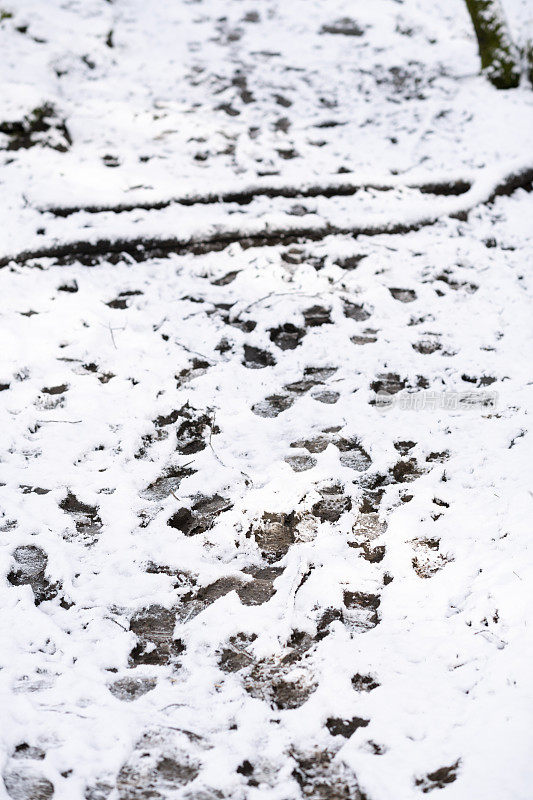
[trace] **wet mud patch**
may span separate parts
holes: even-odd
[[[254,777],[255,767],[249,760],[245,759],[236,769],[236,773],[241,775],[248,779],[247,784],[250,786],[259,786],[259,781]]]
[[[7,794],[12,800],[50,800],[54,794],[54,787],[51,781],[38,771],[36,766],[30,763],[16,763],[9,766],[3,771],[3,780]]]
[[[427,579],[432,577],[450,562],[452,558],[440,552],[440,540],[437,538],[420,538],[412,540],[411,543],[417,554],[412,560],[412,565],[415,572],[420,578]]]
[[[429,355],[434,353],[442,349],[442,345],[441,344],[436,337],[427,337],[422,339],[417,342],[412,344],[412,348],[417,352],[424,355]]]
[[[187,593],[181,596],[178,610],[178,618],[183,623],[187,622],[195,617],[219,599],[234,591],[238,591],[243,584],[243,580],[237,576],[225,576],[220,578],[208,585]]]
[[[284,386],[285,390],[295,395],[299,396],[305,394],[310,390],[317,389],[327,382],[337,371],[337,367],[305,367],[303,377],[299,380]]]
[[[196,470],[184,467],[175,467],[171,466],[164,470],[162,475],[150,484],[140,493],[143,498],[152,501],[156,501],[165,499],[173,492],[177,491],[183,479],[195,474]]]
[[[56,395],[65,393],[69,388],[68,384],[62,384],[48,387],[43,387],[41,390],[42,393],[50,395]]]
[[[367,255],[359,254],[355,254],[355,255],[343,257],[336,258],[333,263],[341,268],[341,269],[350,271],[356,269],[359,265],[361,261],[367,257]]]
[[[79,501],[73,493],[69,492],[65,498],[60,502],[59,507],[73,518],[77,532],[85,545],[90,546],[96,542],[102,526],[102,522],[98,514],[98,508]]]
[[[377,375],[375,380],[371,382],[370,389],[375,392],[375,396],[370,399],[370,405],[377,406],[385,410],[391,407],[393,404],[392,396],[406,389],[410,390],[425,389],[429,388],[430,384],[430,380],[422,375],[416,375],[416,383],[410,382],[407,378],[402,378],[396,373],[382,373]],[[402,398],[402,401],[406,398]]]
[[[351,498],[343,493],[344,487],[338,484],[334,484],[318,490],[322,497],[322,499],[314,504],[311,511],[314,516],[318,517],[321,522],[329,522],[333,523],[337,522],[344,513],[351,510],[352,506],[352,502]]]
[[[194,536],[205,532],[211,529],[214,525],[219,515],[231,509],[232,505],[230,501],[217,494],[210,496],[197,496],[194,503],[191,508],[183,507],[174,513],[167,521],[168,526],[179,530],[187,536]]]
[[[206,413],[193,408],[186,403],[179,411],[179,418],[182,420],[179,425],[176,432],[176,451],[183,455],[191,455],[201,451],[207,446],[207,440],[210,435],[218,433],[219,429],[213,425],[213,419]]]
[[[372,691],[380,686],[379,682],[371,675],[368,675],[356,673],[351,680],[352,687],[359,692],[368,692]]]
[[[261,605],[269,600],[275,593],[274,582],[283,572],[282,568],[256,566],[244,568],[243,574],[251,576],[252,580],[248,580],[237,577],[221,578],[206,587],[199,589],[193,601],[201,605],[202,609],[232,591],[236,591],[242,604],[247,606],[256,605]]]
[[[274,342],[281,350],[293,350],[300,344],[306,332],[305,330],[296,326],[291,323],[284,323],[284,324],[276,328],[269,330],[270,340]]]
[[[354,591],[345,590],[343,596],[344,605],[347,611],[344,615],[346,621],[350,622],[353,627],[361,629],[370,629],[375,627],[380,623],[380,618],[378,610],[381,601],[379,596],[374,594]]]
[[[244,345],[244,354],[243,365],[248,368],[253,369],[262,369],[270,366],[274,366],[276,362],[272,354],[265,350],[249,345]]]
[[[298,669],[294,669],[296,664],[294,660],[263,659],[249,668],[243,678],[243,685],[248,694],[253,697],[268,702],[275,710],[289,710],[300,708],[309,698],[317,688],[308,666],[298,664]]]
[[[215,306],[219,314],[222,321],[227,325],[238,329],[245,333],[250,333],[254,331],[257,326],[257,321],[250,319],[241,319],[240,317],[232,318],[229,313],[234,304],[228,303],[219,303]]]
[[[463,281],[454,279],[452,270],[448,270],[444,269],[431,280],[437,281],[446,285],[453,291],[463,290],[469,294],[473,294],[479,289],[478,285],[468,281]],[[440,293],[439,289],[436,293]]]
[[[17,759],[22,759],[43,760],[46,755],[45,751],[41,747],[29,745],[27,742],[23,742],[15,747],[12,753],[12,758]]]
[[[22,545],[15,548],[12,555],[14,564],[7,576],[8,582],[13,586],[30,585],[33,592],[35,605],[55,598],[60,590],[60,584],[50,582],[46,576],[48,557],[44,550],[34,545]]]
[[[345,317],[357,321],[366,321],[372,314],[372,310],[360,304],[356,304],[345,300],[343,302],[343,312]]]
[[[136,678],[130,677],[125,677],[115,681],[108,687],[110,692],[116,697],[121,700],[129,702],[133,701],[144,695],[154,689],[157,684],[157,679],[153,678],[141,677]]]
[[[212,364],[208,361],[194,357],[190,362],[190,366],[180,371],[178,375],[176,375],[177,386],[182,386],[195,379],[205,375]]]
[[[370,563],[380,563],[383,559],[385,555],[386,549],[385,545],[379,545],[372,547],[367,543],[359,544],[349,543],[349,546],[360,549],[362,558],[363,558]]]
[[[342,761],[337,761],[333,752],[326,750],[317,750],[309,753],[293,752],[293,757],[296,765],[292,773],[301,790],[303,795],[311,800],[365,800],[364,796],[359,790],[356,777]]]
[[[464,374],[460,378],[465,382],[475,384],[477,388],[491,385],[496,382],[497,378],[490,376],[486,376],[476,377]]]
[[[97,781],[95,784],[86,786],[84,793],[84,800],[107,800],[113,789],[112,785],[103,781]]]
[[[358,717],[354,717],[350,719],[346,719],[331,717],[326,720],[326,726],[329,732],[333,736],[342,736],[345,738],[350,738],[357,729],[367,727],[370,721],[370,720]]]
[[[289,408],[294,404],[295,398],[289,395],[279,394],[267,396],[264,400],[257,403],[252,406],[252,412],[257,416],[265,418],[274,418]]]
[[[129,291],[124,291],[119,293],[117,297],[110,301],[105,304],[109,307],[113,309],[122,310],[129,308],[130,304],[129,298],[136,296],[143,295],[143,292],[140,290],[133,290]]]
[[[362,557],[371,563],[380,563],[384,558],[386,549],[384,545],[373,545],[373,541],[384,533],[387,527],[386,522],[381,522],[377,513],[369,513],[365,514],[360,514],[355,523],[352,530],[353,536],[353,540],[347,542],[349,546],[359,550]]]
[[[301,472],[309,470],[315,467],[317,463],[317,460],[311,456],[307,455],[296,455],[284,457],[285,462],[288,463],[291,468],[295,472]]]
[[[142,435],[140,448],[135,455],[135,458],[145,458],[150,447],[156,442],[166,439],[169,435],[171,427],[179,422],[176,432],[176,452],[185,455],[192,455],[205,449],[210,436],[219,433],[219,428],[214,424],[213,419],[208,412],[197,409],[187,404],[166,414],[160,415],[152,421],[156,431]],[[182,377],[176,376],[179,388],[182,381]]]
[[[360,37],[364,35],[365,31],[356,21],[348,17],[344,17],[323,25],[320,30],[320,34],[329,34],[356,37]]]
[[[222,337],[221,339],[214,349],[222,355],[229,352],[233,351],[233,346],[226,337]]]
[[[456,780],[460,764],[460,758],[455,763],[449,766],[442,767],[430,773],[423,777],[415,779],[415,785],[420,788],[424,794],[435,789],[442,789],[452,783]]]
[[[195,585],[195,579],[191,574],[181,569],[157,563],[153,561],[149,561],[146,566],[146,573],[151,574],[164,574],[174,579],[174,588],[190,588]]]
[[[351,438],[339,437],[333,440],[335,445],[340,452],[339,459],[342,465],[363,473],[370,467],[372,462],[370,457],[357,438]]]
[[[318,271],[322,268],[325,262],[325,257],[313,255],[308,249],[298,246],[293,246],[288,248],[281,253],[281,260],[285,263],[291,265],[298,265],[306,263],[314,267]],[[303,216],[310,211],[304,204],[296,204],[290,209],[288,213],[295,216]],[[298,192],[291,194],[298,197]]]
[[[87,363],[83,364],[83,369],[90,373],[96,374],[101,384],[106,384],[116,376],[110,372],[104,372],[100,369],[96,363],[92,362]]]
[[[56,387],[45,387],[41,390],[41,394],[37,398],[34,405],[38,408],[46,410],[51,410],[64,407],[66,399],[64,394],[68,389],[68,385],[63,384]]]
[[[254,633],[250,635],[242,633],[232,637],[226,647],[222,649],[219,660],[219,668],[226,673],[242,672],[241,678],[244,688],[250,696],[264,701],[270,704],[272,708],[279,710],[288,710],[298,708],[305,703],[318,686],[312,677],[309,665],[303,661],[307,652],[313,645],[312,637],[294,630],[282,655],[256,660],[251,650],[250,646],[257,637]]]
[[[398,461],[394,466],[391,471],[392,482],[397,483],[405,483],[414,481],[423,474],[424,470],[418,466],[416,459],[412,458]]]
[[[316,640],[320,641],[330,634],[330,628],[331,624],[338,621],[344,624],[344,615],[342,609],[331,607],[326,609],[320,614],[316,625],[317,629]]]
[[[165,734],[157,732],[148,732],[138,741],[131,755],[119,771],[116,782],[118,800],[160,800],[181,793],[183,789],[199,775],[201,766],[199,760],[184,751],[173,746]]]
[[[431,463],[444,463],[448,459],[450,455],[449,451],[445,450],[446,451],[434,452],[430,452],[426,458],[426,462]]]
[[[400,441],[394,442],[394,446],[396,450],[401,454],[399,455],[405,456],[409,453],[412,448],[416,446],[416,442],[408,440],[403,440],[405,441]]]
[[[405,288],[389,288],[389,291],[393,298],[398,301],[403,303],[407,303],[412,302],[418,298],[415,291],[411,289]]]
[[[231,271],[219,278],[211,281],[211,284],[215,286],[225,286],[231,284],[236,278],[239,273],[238,269],[237,271]]]
[[[283,568],[259,566],[246,567],[242,571],[242,575],[224,576],[203,587],[190,589],[181,595],[177,609],[177,618],[182,622],[187,622],[195,617],[219,599],[232,592],[236,592],[242,605],[247,606],[261,605],[268,602],[275,594],[274,582],[283,572]]]
[[[174,639],[173,633],[176,621],[176,609],[167,609],[158,605],[151,605],[135,613],[130,620],[130,629],[137,637],[137,643],[130,653],[130,666],[137,666],[142,664],[153,665],[159,665],[176,664],[179,655],[183,653],[185,648],[180,639]]]
[[[326,389],[316,389],[311,392],[311,397],[318,402],[330,405],[337,403],[340,397],[340,393],[338,392]]]
[[[309,453],[319,453],[324,452],[331,440],[330,436],[322,434],[312,438],[299,440],[298,440],[290,444],[290,448],[299,448],[308,450]]]
[[[359,335],[355,335],[349,338],[351,342],[356,345],[360,345],[371,344],[377,342],[378,337],[377,336],[378,331],[374,329],[367,328]]]
[[[371,390],[375,392],[376,394],[383,393],[390,395],[396,394],[406,388],[407,384],[407,379],[402,379],[398,373],[380,373],[370,385]]]
[[[424,468],[419,465],[415,458],[399,460],[387,473],[363,474],[357,482],[362,492],[362,499],[359,509],[360,513],[366,515],[378,513],[380,504],[387,486],[413,482],[425,472]],[[402,448],[406,452],[410,451]]]
[[[219,667],[223,672],[230,673],[235,673],[251,665],[254,661],[254,657],[249,651],[249,645],[257,638],[257,634],[251,634],[239,633],[229,639],[228,646],[223,648],[218,661]]]
[[[22,149],[29,149],[36,146],[46,147],[62,152],[66,152],[72,144],[72,140],[64,119],[61,119],[53,105],[48,102],[41,106],[34,109],[20,120],[0,122],[0,134],[7,138],[7,143],[0,138],[0,148],[9,151],[16,151]]]
[[[386,96],[389,100],[400,98],[407,100],[425,100],[431,85],[443,73],[430,70],[420,62],[411,60],[407,67],[395,66],[387,68],[379,66],[375,69],[373,75],[376,85],[383,88]],[[435,191],[440,191],[444,189],[447,193],[455,191],[455,183],[444,187],[437,183],[428,185]]]
[[[274,581],[283,573],[283,569],[279,567],[264,567],[248,567],[243,570],[244,573],[252,576],[253,580],[246,583],[236,590],[243,605],[260,605],[268,601],[275,594]]]
[[[387,475],[378,473],[376,474],[363,475],[357,482],[359,484],[362,494],[359,509],[360,514],[365,515],[376,515],[379,511],[379,507],[382,499],[385,492],[385,488],[390,482]]]
[[[58,286],[57,291],[67,293],[77,293],[79,290],[78,282],[74,279]]]
[[[331,309],[319,305],[315,305],[310,307],[303,312],[306,328],[319,327],[325,324],[331,324]]]
[[[265,560],[272,563],[278,561],[286,555],[291,545],[295,543],[297,527],[300,517],[294,512],[286,514],[265,512],[260,520],[252,525],[248,532],[247,536],[253,536]]]

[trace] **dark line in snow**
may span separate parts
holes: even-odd
[[[159,210],[175,204],[186,206],[205,205],[219,203],[234,203],[242,205],[248,204],[258,197],[295,199],[321,197],[329,198],[355,195],[360,190],[392,191],[401,188],[415,189],[424,194],[432,194],[442,196],[456,196],[466,193],[471,187],[471,183],[463,179],[446,182],[413,183],[402,186],[394,184],[372,183],[345,183],[328,185],[292,186],[279,187],[264,185],[259,185],[240,190],[234,190],[220,193],[208,192],[204,194],[194,194],[175,197],[160,201],[125,203],[114,205],[90,205],[46,207],[38,209],[43,213],[49,213],[59,217],[66,217],[79,212],[96,213],[110,212],[119,213],[137,210]]]
[[[339,227],[328,224],[295,228],[269,228],[257,233],[247,234],[238,228],[219,232],[201,237],[191,237],[182,239],[178,237],[156,238],[137,237],[132,239],[100,239],[95,242],[83,241],[74,241],[34,250],[24,251],[14,256],[0,257],[0,268],[11,263],[20,264],[39,258],[53,258],[63,264],[119,254],[128,254],[139,262],[155,257],[163,257],[172,253],[181,254],[201,254],[223,249],[236,241],[243,247],[285,245],[303,239],[318,241],[330,235],[350,235],[355,238],[360,235],[401,234],[416,231],[423,227],[431,225],[444,218],[466,219],[472,208],[492,202],[497,196],[508,196],[518,189],[533,191],[533,168],[510,171],[500,182],[487,187],[486,197],[470,198],[462,207],[421,218],[412,222],[393,222],[382,225]],[[477,189],[474,183],[471,191]]]

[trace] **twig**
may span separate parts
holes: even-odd
[[[72,424],[78,424],[84,421],[82,420],[73,420],[75,421],[67,420],[61,420],[52,419],[48,420],[37,420],[36,422],[39,424],[53,423]]]
[[[324,291],[322,292],[313,293],[299,292],[286,292],[280,293],[272,292],[254,301],[239,312],[239,314],[248,312],[253,307],[268,299],[286,296],[300,296],[312,298],[319,298],[322,294],[327,294],[330,292]],[[232,314],[232,319],[238,319],[238,315],[234,317]]]
[[[114,331],[121,331],[125,330],[125,326],[121,327],[112,328],[110,324],[104,325],[103,323],[99,323],[104,327],[108,328],[108,329],[110,333],[113,345],[115,349],[118,349],[116,343],[114,336]]]
[[[189,353],[199,356],[203,359],[210,362],[211,364],[215,365],[217,362],[209,357],[197,351],[193,350],[185,345],[181,342],[177,340],[173,340],[173,343],[180,347]]]
[[[213,431],[215,420],[215,411],[212,412],[213,415],[209,426],[210,430],[208,444],[215,458],[224,468],[229,469],[234,469],[223,462],[216,452],[212,444],[212,439]],[[240,474],[245,478],[245,483],[248,487],[248,485],[254,486],[253,481],[249,475],[243,471],[239,469]]]
[[[109,616],[104,616],[104,619],[111,621],[119,626],[123,630],[128,633],[128,629],[125,627],[123,625],[113,618]]]

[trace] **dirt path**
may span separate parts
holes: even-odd
[[[532,92],[498,93],[476,75],[475,51],[459,4],[360,3],[349,20],[343,3],[180,3],[173,5],[89,1],[82,8],[27,2],[0,23],[8,74],[0,121],[4,226],[0,243],[1,340],[0,379],[0,549],[4,579],[0,587],[0,694],[7,723],[1,734],[1,796],[22,800],[412,800],[435,790],[448,800],[527,800],[531,785],[528,590],[530,412],[532,200],[528,142]]]

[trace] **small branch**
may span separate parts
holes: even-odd
[[[173,343],[179,347],[180,347],[190,354],[198,356],[204,360],[211,363],[214,366],[217,362],[213,359],[188,347],[181,342],[173,338]]]
[[[39,420],[35,421],[39,424],[59,423],[64,424],[79,424],[83,421],[81,420],[76,420],[72,421],[70,420],[61,420],[52,419],[48,420]]]
[[[210,424],[210,431],[209,435],[208,444],[215,458],[224,468],[229,469],[233,469],[223,462],[214,449],[212,442],[213,429],[215,424],[215,413],[214,410]],[[249,475],[243,471],[239,469],[240,474],[245,478],[245,482],[247,486],[254,486],[253,481]]]

